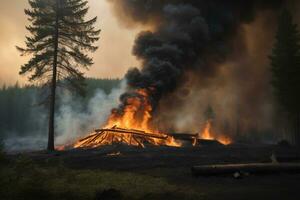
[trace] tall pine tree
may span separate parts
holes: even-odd
[[[25,28],[32,34],[26,37],[26,48],[16,47],[23,55],[31,55],[32,57],[27,63],[21,67],[20,74],[23,75],[30,74],[29,80],[43,85],[48,87],[50,92],[48,100],[49,104],[49,117],[48,150],[54,150],[54,121],[55,111],[56,89],[60,85],[65,86],[72,90],[83,91],[84,79],[83,73],[79,70],[82,68],[88,69],[93,63],[92,58],[86,53],[96,51],[97,47],[93,45],[99,38],[100,30],[95,29],[96,17],[89,20],[84,20],[89,9],[87,0],[28,0],[31,8],[25,10],[25,14],[29,17],[30,25]]]
[[[284,9],[279,19],[279,24],[277,33],[276,38],[276,42],[271,56],[270,56],[272,68],[272,84],[274,88],[275,94],[280,104],[284,110],[288,113],[289,119],[292,125],[292,129],[294,134],[295,142],[300,146],[300,36],[298,31],[297,26],[293,21],[291,13],[286,9]]]

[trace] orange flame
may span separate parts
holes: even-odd
[[[228,137],[224,135],[215,135],[212,131],[211,125],[211,121],[207,121],[205,125],[205,126],[204,130],[200,133],[199,134],[199,138],[201,139],[212,140],[216,140],[225,145],[228,145],[232,143],[232,140]]]
[[[149,93],[152,90],[140,89],[135,91],[136,95],[131,97],[127,97],[124,107],[121,113],[117,110],[113,110],[104,129],[116,128],[120,130],[130,130],[144,134],[149,134],[156,136],[161,136],[156,138],[154,137],[144,138],[144,140],[152,144],[157,145],[164,145],[169,146],[180,147],[181,143],[178,142],[172,137],[155,130],[150,126],[150,122],[152,118],[151,114],[152,110],[152,106],[149,100]],[[104,134],[91,142],[85,140],[81,140],[77,142],[74,146],[75,148],[82,147],[96,147],[98,146],[112,144],[113,142],[124,143],[135,146],[140,146],[144,147],[143,140],[137,139],[131,136],[133,134],[119,134],[112,131],[106,131]],[[93,137],[94,133],[89,136]]]
[[[154,145],[163,145],[167,146],[182,147],[181,143],[177,141],[171,136],[160,132],[152,127],[151,124],[152,115],[151,114],[153,109],[150,101],[149,94],[154,90],[150,89],[140,89],[135,91],[135,96],[127,97],[121,110],[114,109],[111,114],[106,124],[103,128],[100,135],[96,132],[91,134],[85,138],[78,141],[72,146],[75,148],[80,148],[85,147],[93,148],[105,145],[109,145],[115,143],[124,143],[130,145],[144,147],[144,143],[150,143]],[[204,130],[197,135],[199,139],[216,140],[225,145],[232,143],[231,139],[226,136],[213,133],[211,120],[206,122]],[[195,138],[194,144],[196,144],[197,138]],[[138,135],[136,138],[133,134]]]
[[[151,115],[152,107],[149,101],[149,95],[146,89],[140,89],[135,92],[139,95],[138,96],[130,97],[127,98],[125,104],[125,108],[123,109],[123,113],[118,113],[117,111],[113,111],[111,115],[108,120],[107,125],[106,124],[105,128],[115,127],[114,126],[127,129],[131,129],[142,130],[146,132],[153,132],[153,130],[149,127],[149,123],[151,119]]]

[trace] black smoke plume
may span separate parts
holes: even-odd
[[[278,11],[285,1],[281,0],[264,1],[260,0],[247,1],[241,0],[167,0],[109,0],[113,5],[121,20],[128,25],[141,24],[152,26],[151,31],[146,31],[139,34],[133,48],[133,53],[142,63],[142,67],[130,69],[126,76],[128,83],[129,89],[121,98],[121,104],[117,111],[122,113],[122,110],[127,103],[127,97],[140,96],[134,91],[137,89],[147,89],[150,95],[150,100],[155,111],[161,100],[171,94],[185,83],[188,82],[187,74],[191,73],[199,78],[215,77],[218,72],[220,65],[230,58],[237,45],[241,52],[246,48],[235,39],[239,37],[241,25],[249,24],[255,20],[257,15],[265,11]],[[200,80],[198,83],[203,85],[198,88],[206,87],[204,82]]]

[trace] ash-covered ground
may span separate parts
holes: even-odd
[[[42,167],[51,165],[55,166],[62,165],[68,169],[77,171],[80,173],[85,170],[94,172],[105,173],[112,173],[111,177],[113,181],[115,175],[123,176],[123,172],[133,174],[133,177],[138,176],[146,177],[143,183],[135,183],[136,179],[133,178],[126,181],[122,180],[119,184],[133,184],[136,192],[142,190],[156,183],[147,183],[148,179],[163,180],[175,187],[173,193],[166,189],[166,192],[145,194],[142,199],[240,199],[291,199],[295,200],[300,198],[299,190],[300,188],[300,174],[278,174],[258,176],[253,174],[236,179],[232,175],[213,177],[194,177],[191,172],[191,167],[197,165],[232,163],[253,163],[260,162],[265,163],[272,162],[272,154],[280,162],[300,162],[300,154],[299,150],[289,146],[281,145],[235,144],[226,146],[214,144],[195,147],[187,147],[179,148],[147,146],[145,149],[120,145],[105,146],[97,149],[76,149],[54,153],[40,152],[33,152],[24,154],[31,158]],[[9,157],[13,158],[20,156],[15,154]],[[161,187],[160,191],[165,191]]]

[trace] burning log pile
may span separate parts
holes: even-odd
[[[107,145],[118,144],[123,144],[145,148],[144,147],[148,144],[156,146],[162,146],[181,147],[184,140],[178,135],[174,135],[162,133],[151,126],[152,114],[153,109],[149,97],[150,90],[137,90],[138,95],[128,96],[119,109],[113,109],[104,128],[95,130],[93,133],[84,138],[77,141],[72,147],[75,148],[95,148]],[[205,139],[211,143],[217,141],[225,145],[231,143],[230,139],[226,137],[216,137],[217,135],[211,130],[211,122],[208,120],[202,132],[195,134],[186,134],[186,136],[193,146],[201,145]]]
[[[148,133],[144,131],[132,129],[117,128],[119,127],[115,126],[111,128],[102,129],[98,129],[92,134],[78,141],[74,146],[76,148],[94,148],[106,145],[110,145],[118,143],[128,144],[128,145],[141,147],[144,148],[146,144],[158,145],[175,146],[179,147],[180,143],[176,142],[173,137],[165,134],[160,134]]]
[[[185,143],[189,143],[193,146],[220,145],[224,145],[229,144],[224,140],[218,140],[214,138],[203,138],[202,135],[204,134],[169,134],[148,132],[146,131],[134,129],[121,128],[114,125],[112,128],[97,129],[91,134],[79,140],[72,146],[75,148],[95,148],[107,145],[120,144],[125,144],[130,146],[134,146],[138,147],[145,148],[146,145],[163,146],[181,147]]]

